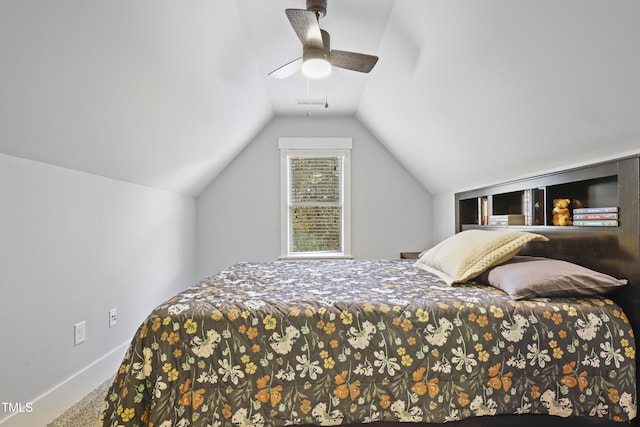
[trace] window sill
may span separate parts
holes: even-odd
[[[287,261],[298,260],[302,261],[307,260],[334,260],[345,259],[343,260],[353,259],[353,255],[338,254],[332,255],[334,254],[306,254],[302,255],[290,255],[280,256],[278,260]]]

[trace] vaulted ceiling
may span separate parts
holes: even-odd
[[[363,123],[433,195],[591,160],[640,150],[640,2],[624,0],[561,0],[548,3],[530,0],[328,0],[328,13],[319,24],[331,34],[331,48],[377,55],[381,59],[369,75],[335,68],[328,80],[308,81],[297,73],[284,81],[268,77],[269,72],[301,55],[301,44],[284,14],[286,8],[305,9],[305,0],[191,0],[184,3],[166,0],[3,0],[0,4],[0,153],[31,159],[187,195],[197,195],[272,118],[278,116],[352,116]],[[304,104],[309,100],[326,100],[329,106]]]

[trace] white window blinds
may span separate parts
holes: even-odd
[[[289,180],[289,206],[291,247],[290,251],[294,253],[309,252],[323,252],[336,253],[341,252],[342,220],[342,182],[343,160],[341,156],[323,157],[302,156],[304,157],[292,156],[288,158]]]
[[[302,144],[302,148],[291,148],[291,141],[287,144],[279,143],[282,150],[283,196],[283,234],[282,257],[306,257],[317,258],[350,256],[350,251],[348,195],[349,150],[323,149],[309,149],[309,141],[305,139],[306,144]],[[326,141],[319,139],[321,147],[327,145]]]

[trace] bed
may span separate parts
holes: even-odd
[[[538,260],[560,258],[609,272],[618,255],[599,256],[582,249],[603,237],[575,230],[568,234],[541,235],[523,232],[509,248],[471,274],[472,280],[458,280],[456,274],[440,275],[413,260],[365,260],[297,262],[247,262],[236,264],[184,291],[158,306],[139,328],[106,397],[99,426],[233,426],[346,425],[369,424],[389,426],[407,422],[459,426],[556,425],[605,426],[636,422],[636,381],[634,321],[616,301],[628,301],[626,295],[639,284],[618,281],[592,295],[515,298],[489,283],[496,269],[521,261],[523,255],[534,255]],[[450,243],[472,234],[472,230],[459,233],[442,243]],[[450,253],[442,249],[439,258],[451,261]]]

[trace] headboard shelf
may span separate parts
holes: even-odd
[[[570,209],[611,207],[617,208],[621,227],[628,225],[637,230],[638,224],[634,222],[634,215],[637,215],[638,197],[638,172],[639,156],[634,156],[557,172],[540,175],[462,192],[456,194],[456,231],[460,231],[471,226],[488,225],[493,215],[521,215],[523,224],[529,226],[553,226],[553,200],[559,198],[571,199]]]

